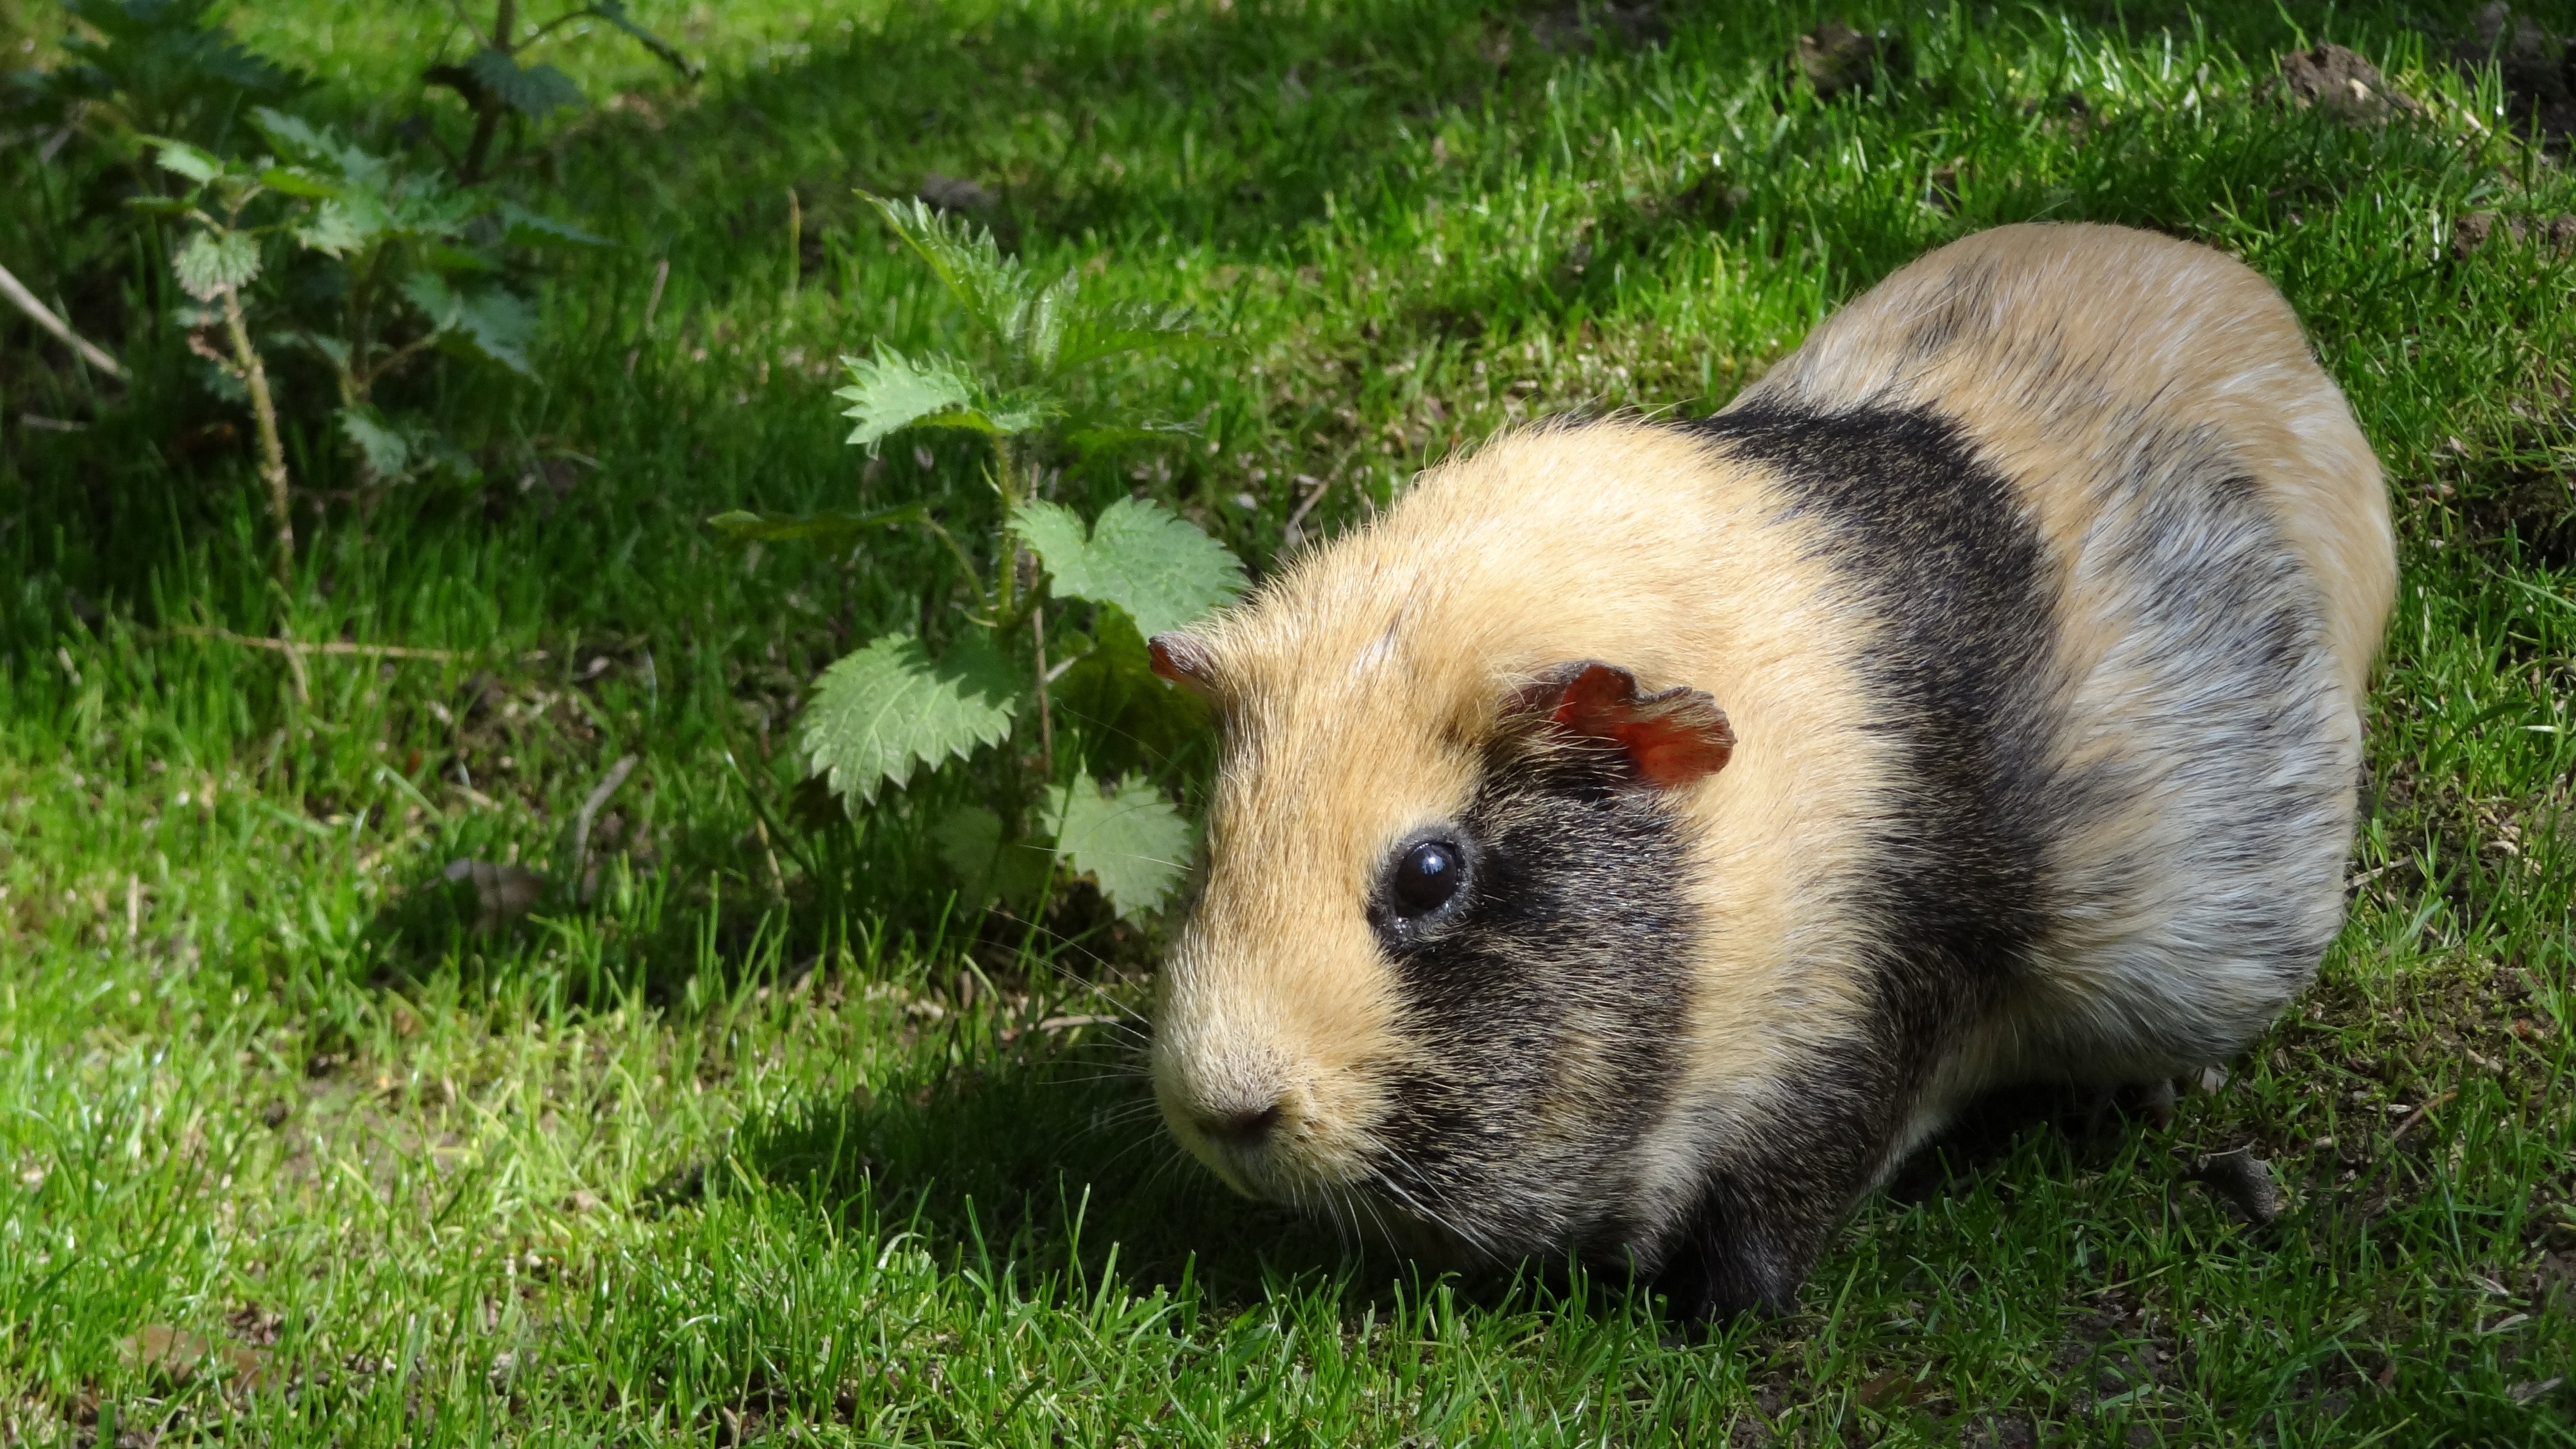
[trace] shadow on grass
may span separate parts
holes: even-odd
[[[742,1124],[730,1154],[757,1177],[847,1221],[907,1227],[941,1255],[1008,1263],[1024,1273],[1102,1269],[1114,1250],[1118,1273],[1140,1291],[1191,1283],[1217,1302],[1257,1302],[1280,1279],[1347,1273],[1362,1295],[1397,1266],[1290,1210],[1237,1197],[1187,1156],[1165,1132],[1140,1069],[1106,1049],[1035,1059],[1005,1050],[984,1065],[938,1069],[878,1091],[798,1101]],[[665,1196],[685,1196],[697,1186],[686,1178],[664,1185]]]
[[[1085,1049],[1039,1060],[1008,1055],[919,1077],[894,1089],[798,1101],[742,1124],[730,1155],[760,1180],[850,1224],[906,1229],[929,1241],[937,1255],[1010,1266],[1024,1276],[1077,1269],[1097,1275],[1114,1252],[1117,1273],[1138,1291],[1189,1285],[1217,1304],[1255,1303],[1284,1280],[1338,1277],[1349,1304],[1385,1303],[1440,1272],[1286,1207],[1241,1199],[1185,1154],[1164,1130],[1140,1067],[1108,1049]],[[2033,1135],[2071,1170],[2097,1169],[2117,1159],[2140,1124],[2104,1095],[2054,1087],[1995,1093],[1907,1162],[1887,1191],[1901,1203],[1975,1194],[2012,1172],[2017,1150]],[[1608,1312],[1624,1305],[1665,1313],[1652,1283],[1597,1263],[1582,1268],[1539,1262],[1454,1276],[1461,1299],[1499,1306],[1538,1288],[1555,1298],[1571,1293]],[[656,1189],[667,1202],[695,1196],[703,1184],[695,1170]]]

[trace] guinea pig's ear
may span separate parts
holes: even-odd
[[[1661,788],[1688,785],[1725,767],[1737,742],[1726,715],[1709,694],[1681,686],[1641,696],[1634,676],[1625,670],[1599,661],[1576,661],[1550,668],[1515,696],[1510,714],[1542,717],[1547,725],[1586,739],[1623,749],[1640,779]]]
[[[1215,700],[1216,690],[1212,656],[1206,645],[1184,633],[1169,631],[1154,635],[1149,642],[1151,666],[1155,674],[1211,702]]]

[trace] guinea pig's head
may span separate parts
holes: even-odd
[[[1210,814],[1206,882],[1167,962],[1155,1030],[1152,1079],[1169,1128],[1194,1155],[1241,1192],[1322,1211],[1357,1231],[1452,1259],[1491,1260],[1634,1240],[1631,1188],[1686,1051],[1694,916],[1686,794],[1727,762],[1735,739],[1710,696],[1592,658],[1527,657],[1409,626],[1402,610],[1298,611],[1275,599],[1196,633],[1153,640],[1156,670],[1215,703],[1227,738]]]

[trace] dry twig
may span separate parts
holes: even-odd
[[[119,363],[102,349],[77,334],[3,266],[0,266],[0,292],[38,325],[68,345],[92,366],[121,381],[126,380],[126,373]]]

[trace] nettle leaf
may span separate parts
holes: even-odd
[[[379,479],[399,478],[410,464],[412,451],[410,440],[394,428],[373,407],[344,407],[338,414],[339,428],[356,449],[369,470]]]
[[[503,227],[503,240],[509,245],[543,245],[561,243],[595,246],[608,245],[605,239],[564,221],[535,212],[515,202],[503,200],[496,211]]]
[[[398,222],[383,196],[369,187],[353,185],[342,191],[338,197],[323,204],[321,211],[338,210],[341,214],[341,223],[367,241],[396,228]]]
[[[335,196],[338,188],[305,168],[298,166],[269,166],[258,173],[262,185],[273,191],[303,199],[320,199]]]
[[[377,187],[385,183],[392,167],[386,159],[346,141],[329,127],[318,127],[296,116],[265,106],[252,108],[251,117],[256,129],[290,159],[305,164],[296,170],[317,165],[336,175],[341,183]]]
[[[224,163],[212,154],[188,143],[167,138],[145,137],[146,142],[158,148],[155,159],[158,165],[201,185],[224,173]]]
[[[846,442],[874,449],[884,436],[943,412],[972,410],[977,394],[964,369],[950,358],[932,357],[915,362],[889,347],[881,346],[867,360],[844,356],[841,361],[853,380],[849,386],[836,390],[834,396],[852,404],[842,415],[857,423]]]
[[[463,300],[444,278],[434,271],[417,270],[405,277],[400,285],[401,294],[426,316],[434,330],[445,331],[461,325],[463,309]]]
[[[308,159],[331,157],[339,148],[323,129],[315,127],[301,118],[269,107],[252,107],[251,115],[254,124],[271,143],[289,154]]]
[[[255,279],[262,269],[257,241],[250,233],[228,230],[195,232],[174,257],[174,272],[183,288],[200,301],[210,301]]]
[[[1195,315],[1184,306],[1157,310],[1135,307],[1113,307],[1085,311],[1072,321],[1050,364],[1060,369],[1073,369],[1110,355],[1131,352],[1153,352],[1208,345],[1216,340],[1195,329]]]
[[[497,285],[480,285],[463,293],[460,311],[460,330],[483,355],[525,376],[535,375],[524,348],[536,329],[537,318],[533,308],[521,297]]]
[[[300,329],[260,339],[260,345],[302,348],[323,357],[339,367],[347,367],[350,351],[347,340],[330,335],[310,332]]]
[[[537,119],[559,108],[577,108],[586,103],[582,91],[568,75],[549,64],[522,67],[512,56],[488,46],[467,59],[463,69],[490,94],[510,108]]]
[[[616,0],[599,0],[588,8],[590,12],[633,38],[659,59],[692,80],[700,74],[700,68],[669,42],[632,19],[625,5]]]
[[[1040,500],[1023,504],[1010,519],[1011,528],[1055,577],[1054,592],[1064,597],[1082,597],[1080,583],[1086,578],[1089,531],[1070,507]]]
[[[427,317],[434,331],[456,335],[481,355],[524,375],[534,375],[524,348],[536,325],[536,315],[527,302],[496,284],[481,284],[459,290],[440,274],[426,269],[412,272],[401,284],[402,294]]]
[[[1051,398],[1028,390],[998,395],[987,393],[966,365],[944,355],[910,360],[894,349],[880,345],[869,359],[841,358],[853,382],[833,395],[852,404],[843,414],[857,423],[846,442],[874,450],[885,435],[909,427],[952,427],[1001,436],[1038,429],[1061,411]]]
[[[1044,502],[1025,503],[1013,516],[1012,527],[1047,566],[1055,595],[1118,606],[1145,636],[1184,626],[1241,593],[1248,586],[1243,566],[1227,548],[1161,505],[1132,497],[1119,500],[1104,511],[1086,540],[1078,517],[1061,505]]]
[[[1043,373],[1054,367],[1068,328],[1075,321],[1077,281],[1074,274],[1068,271],[1028,301],[1017,320],[1017,341],[1038,369]]]
[[[1010,662],[978,637],[963,638],[935,661],[917,636],[889,634],[835,663],[817,680],[801,731],[801,746],[814,773],[825,775],[835,792],[869,802],[888,781],[900,785],[922,764],[934,765],[1005,739],[1020,703],[1021,680]]]
[[[1159,908],[1172,897],[1184,877],[1195,842],[1191,824],[1147,780],[1131,779],[1106,795],[1086,772],[1078,772],[1070,786],[1051,786],[1048,793],[1049,816],[1056,822],[1056,853],[1073,871],[1091,876],[1120,917],[1132,920]]]
[[[1047,848],[1006,840],[1003,822],[997,813],[979,806],[962,806],[934,822],[929,833],[942,858],[957,875],[968,903],[977,906],[997,898],[1015,907],[1031,902],[1044,890],[1052,865],[1052,854]]]
[[[373,198],[343,200],[336,197],[322,203],[293,233],[305,246],[336,257],[361,249],[384,229],[386,218],[381,207],[373,204]]]
[[[862,191],[859,196],[871,205],[906,244],[929,265],[942,284],[978,324],[1016,347],[1025,327],[1033,289],[1025,269],[1016,259],[1004,259],[990,230],[943,216],[918,199],[891,200]]]

